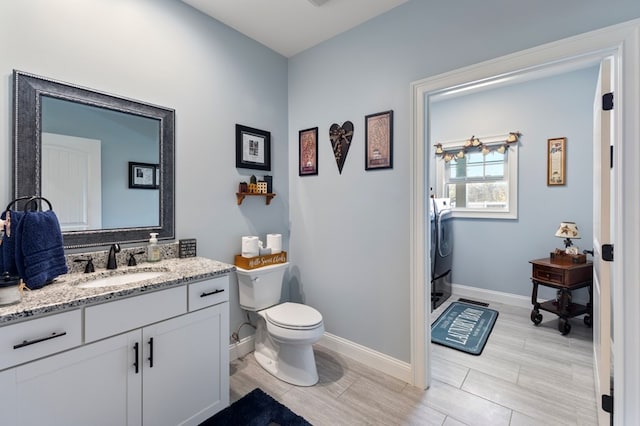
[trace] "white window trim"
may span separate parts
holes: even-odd
[[[509,145],[508,149],[507,172],[509,188],[509,201],[507,209],[494,210],[490,209],[452,208],[452,216],[460,218],[499,219],[506,219],[510,220],[518,218],[518,142]],[[438,196],[443,196],[444,192],[445,172],[445,164],[444,160],[440,158],[436,158],[436,179],[438,191]],[[486,137],[477,137],[483,144],[490,145],[494,145],[505,141],[509,134],[499,135]],[[465,140],[456,140],[454,141],[440,142],[444,151],[454,151],[458,148],[463,148]]]

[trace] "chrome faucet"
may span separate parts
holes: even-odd
[[[116,254],[120,252],[120,248],[119,244],[112,244],[110,248],[106,269],[117,269],[117,265]]]

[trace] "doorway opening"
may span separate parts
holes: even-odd
[[[618,64],[624,59],[629,63],[638,55],[631,49],[621,50],[622,41],[630,40],[635,43],[635,28],[631,24],[626,27],[622,26],[598,31],[536,48],[413,83],[412,94],[411,137],[412,142],[411,187],[411,339],[413,384],[426,389],[431,382],[430,369],[430,300],[429,287],[425,283],[430,283],[429,256],[430,236],[428,230],[428,208],[429,166],[431,134],[429,101],[431,97],[453,90],[471,91],[487,85],[507,84],[506,79],[514,81],[539,73],[557,74],[571,70],[576,70],[598,64],[606,57],[613,57]],[[615,342],[614,353],[624,353],[624,330],[620,328],[621,321],[616,318],[614,331],[619,338]],[[615,305],[623,308],[615,310],[621,315],[636,315],[621,310],[629,305],[622,298],[622,290],[615,293]],[[619,185],[612,194],[617,211],[621,211],[622,199]],[[615,240],[622,245],[627,241],[616,226]],[[639,100],[635,99],[624,105],[630,109],[636,110]],[[635,87],[636,83],[625,77],[624,84],[627,89]],[[617,78],[615,91],[621,91],[624,78]],[[622,117],[616,125],[626,129]],[[617,175],[624,173],[622,159]],[[614,270],[622,272],[625,266],[619,264]],[[617,372],[616,390],[620,383]],[[633,371],[633,377],[638,377],[638,371]],[[633,153],[636,148],[625,148]],[[637,134],[633,127],[630,133]],[[622,274],[613,273],[618,278]],[[616,391],[618,397],[625,398]],[[624,224],[624,218],[619,223]]]

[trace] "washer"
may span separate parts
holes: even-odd
[[[430,249],[431,257],[431,310],[433,311],[451,296],[453,238],[452,213],[450,207],[450,200],[447,198],[432,198],[430,213],[431,245]]]

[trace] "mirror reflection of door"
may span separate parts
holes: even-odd
[[[101,159],[101,141],[97,140],[42,132],[42,195],[50,201],[60,223],[61,231],[70,231],[94,229],[102,228]]]
[[[160,159],[160,121],[156,119],[47,96],[42,96],[42,132],[73,137],[77,140],[100,140],[100,166],[98,170],[101,189],[101,220],[98,226],[83,227],[79,224],[71,224],[78,218],[73,216],[69,228],[63,228],[63,232],[135,227],[158,226],[160,222],[160,189],[139,189],[131,190],[128,186],[128,161],[157,164]],[[63,194],[71,195],[77,193],[76,185],[83,189],[82,183],[60,180],[60,184],[68,182],[73,186],[60,190]],[[122,206],[127,206],[127,214],[123,214]],[[51,171],[51,173],[66,173],[63,171]],[[58,167],[56,163],[49,163],[53,167]],[[56,206],[55,200],[49,200]],[[86,200],[77,200],[78,204]],[[47,199],[46,193],[41,194]]]

